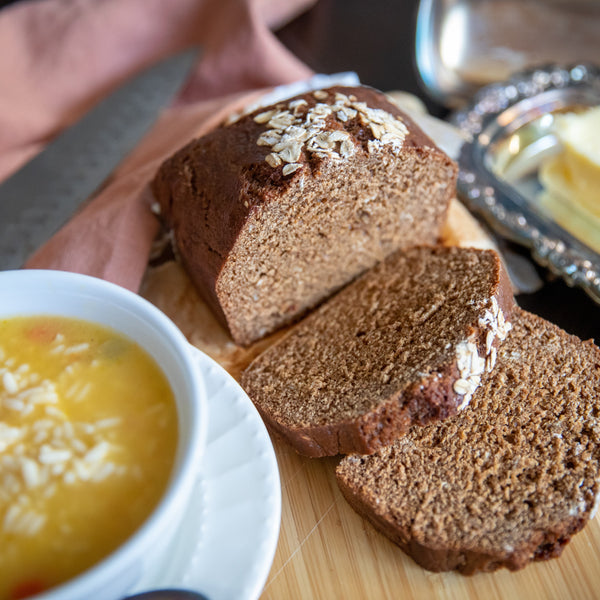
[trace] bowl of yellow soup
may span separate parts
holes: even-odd
[[[118,286],[91,277],[56,271],[23,270],[0,272],[0,600],[33,597],[48,600],[109,600],[123,597],[151,569],[156,569],[179,528],[196,479],[206,438],[207,410],[203,379],[185,337],[163,313],[142,298]]]

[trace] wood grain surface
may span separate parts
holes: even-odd
[[[263,599],[331,599],[357,600],[400,598],[404,600],[419,599],[587,599],[600,598],[600,529],[598,518],[573,538],[559,559],[536,563],[515,574],[505,570],[489,574],[479,574],[469,577],[453,573],[433,574],[419,567],[396,546],[355,513],[342,497],[335,480],[335,468],[339,458],[313,459],[300,456],[279,439],[272,438],[279,466],[282,489],[282,517],[279,541],[271,571],[262,595]],[[247,349],[236,346],[199,297],[181,267],[174,261],[148,270],[142,291],[143,295],[169,315],[181,329],[190,342],[216,360],[236,379],[251,360],[281,334],[276,335]],[[489,241],[461,205],[454,202],[444,236],[446,244],[489,246]]]

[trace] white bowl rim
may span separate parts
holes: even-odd
[[[24,269],[18,270],[0,271],[0,319],[2,315],[1,291],[7,283],[17,286],[25,282],[42,284],[49,283],[84,286],[86,291],[108,293],[120,307],[131,309],[144,319],[156,323],[173,347],[178,349],[184,370],[188,375],[194,402],[191,408],[190,433],[191,443],[181,457],[178,467],[171,477],[169,485],[159,503],[148,518],[125,542],[98,563],[66,582],[33,597],[32,600],[60,600],[64,597],[73,598],[84,598],[85,594],[99,588],[103,582],[109,581],[112,573],[120,572],[124,560],[136,553],[138,548],[146,548],[148,544],[176,504],[179,491],[187,486],[190,490],[193,485],[206,442],[208,413],[206,395],[203,377],[193,357],[192,349],[184,335],[164,313],[144,298],[116,284],[92,276],[57,270]],[[51,311],[24,311],[23,316],[34,314],[52,314]]]

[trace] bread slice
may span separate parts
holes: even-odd
[[[190,143],[162,165],[153,182],[153,190],[167,225],[172,229],[178,254],[191,279],[239,344],[246,345],[293,321],[397,248],[438,241],[450,199],[455,192],[456,165],[404,114],[382,94],[367,87],[347,88],[337,87],[305,94],[249,114]]]
[[[312,457],[355,452],[370,453],[407,431],[411,424],[445,418],[467,405],[484,372],[493,368],[497,347],[510,327],[506,322],[514,305],[510,285],[497,254],[493,251],[445,247],[417,247],[394,253],[320,307],[274,345],[252,362],[242,375],[242,384],[269,427],[287,440],[300,453]]]
[[[338,484],[350,504],[423,567],[435,571],[456,570],[468,574],[478,571],[491,571],[501,567],[518,570],[532,561],[558,556],[569,539],[593,517],[599,504],[600,450],[600,350],[591,342],[583,342],[538,317],[517,308],[508,337],[498,350],[497,366],[481,386],[468,408],[453,418],[421,428],[414,427],[407,436],[369,456],[347,456],[337,467]]]

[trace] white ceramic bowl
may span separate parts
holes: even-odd
[[[11,316],[45,314],[59,315],[88,320],[113,328],[136,341],[153,357],[163,370],[174,392],[179,416],[179,440],[175,463],[168,487],[160,503],[143,525],[118,549],[98,564],[70,581],[36,597],[36,600],[111,600],[121,598],[134,588],[145,572],[160,563],[161,555],[167,552],[191,495],[205,443],[208,417],[203,378],[192,356],[192,349],[181,332],[161,311],[140,297],[118,286],[92,277],[57,271],[20,270],[0,272],[0,319]]]

